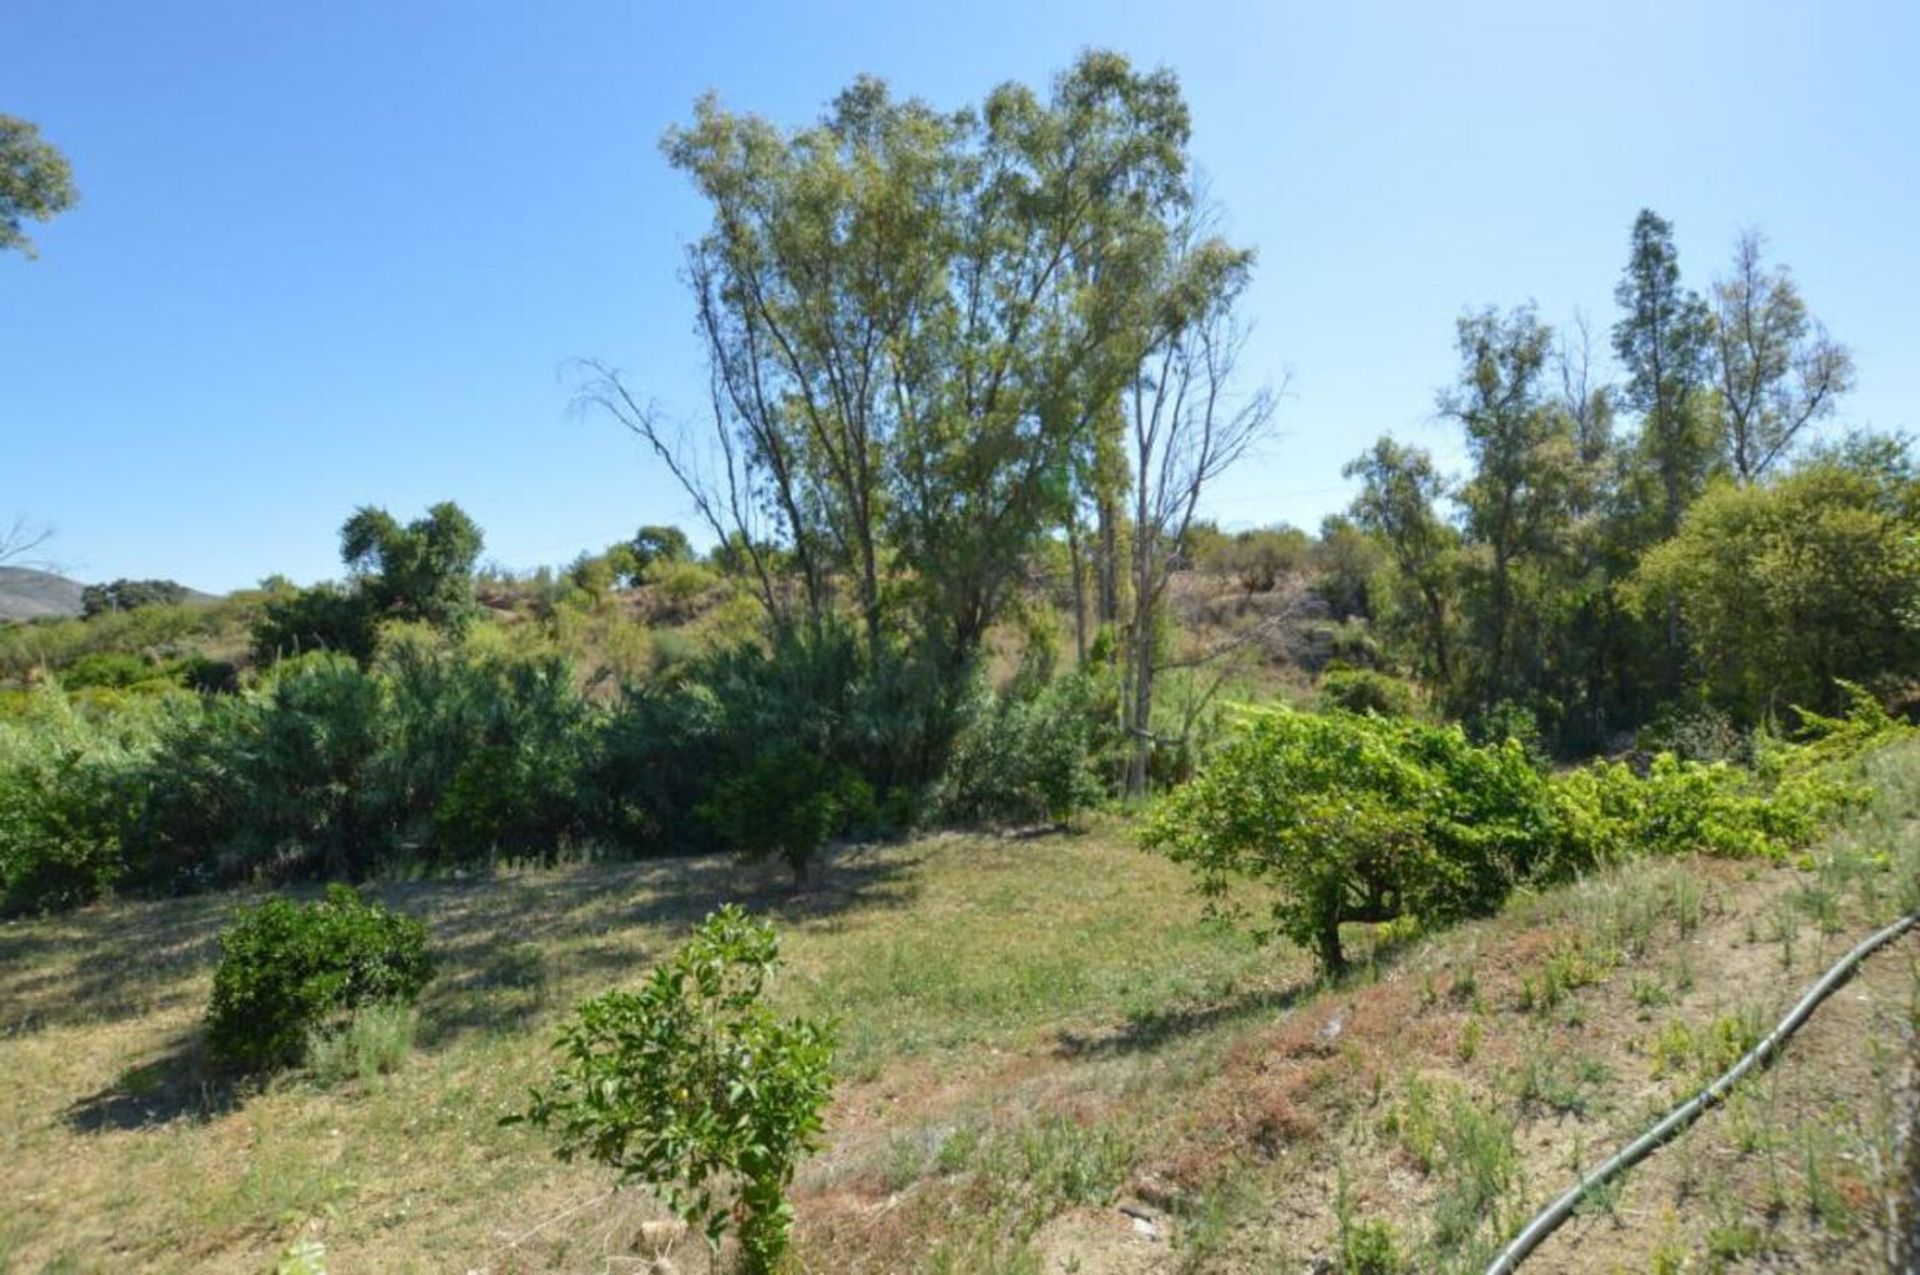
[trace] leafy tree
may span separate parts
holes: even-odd
[[[845,581],[870,645],[895,618],[937,642],[949,669],[964,669],[1018,581],[1038,536],[1066,521],[1076,454],[1139,363],[1174,223],[1190,202],[1186,168],[1188,113],[1172,74],[1138,72],[1117,54],[1089,52],[1043,97],[1018,84],[995,89],[980,109],[944,114],[862,78],[841,94],[820,124],[789,132],[703,99],[691,125],[668,134],[665,148],[713,207],[713,227],[689,254],[689,274],[712,371],[716,428],[710,454],[694,451],[603,367],[586,393],[641,435],[682,481],[717,540],[739,545],[770,611],[790,609],[762,544],[791,555],[801,605],[822,616]],[[881,577],[897,572],[902,588],[883,591]]]
[[[794,1221],[786,1193],[801,1157],[818,1145],[832,1085],[832,1027],[802,1018],[779,1021],[765,1003],[765,984],[779,964],[778,940],[771,926],[730,905],[707,917],[684,947],[652,971],[638,992],[614,991],[582,1004],[555,1043],[563,1058],[552,1085],[533,1091],[528,1111],[507,1118],[557,1132],[561,1159],[585,1155],[617,1171],[621,1183],[640,1181],[661,1191],[670,1207],[718,1248],[729,1229],[738,1229],[745,1271],[758,1275],[778,1270]]]
[[[679,527],[670,525],[647,525],[640,528],[630,543],[635,573],[643,572],[655,562],[673,562],[690,560],[694,554],[687,536]]]
[[[1304,573],[1312,549],[1310,538],[1296,527],[1280,526],[1243,530],[1230,537],[1218,537],[1205,559],[1210,568],[1233,576],[1248,595],[1271,592],[1289,576]]]
[[[24,231],[25,221],[44,222],[74,206],[79,198],[68,161],[60,151],[42,138],[37,125],[20,118],[0,113],[0,252],[15,250],[30,259],[37,256],[34,244]]]
[[[1350,517],[1332,514],[1323,521],[1319,535],[1309,546],[1308,565],[1313,577],[1312,591],[1335,620],[1372,619],[1375,614],[1376,579],[1382,568],[1385,556],[1377,539],[1359,527]]]
[[[1613,329],[1614,350],[1628,376],[1622,398],[1640,417],[1640,448],[1657,480],[1656,528],[1659,537],[1674,534],[1686,505],[1701,489],[1715,458],[1714,430],[1699,396],[1709,372],[1710,318],[1706,304],[1693,292],[1682,288],[1671,224],[1649,209],[1640,211],[1632,228],[1630,260],[1614,294],[1623,314]]]
[[[1434,503],[1448,491],[1427,453],[1381,438],[1369,452],[1345,466],[1343,475],[1362,479],[1362,490],[1351,507],[1354,524],[1380,538],[1395,566],[1400,587],[1411,595],[1417,628],[1423,637],[1428,675],[1441,688],[1450,689],[1454,678],[1452,642],[1455,584],[1458,568],[1458,533],[1438,516]]]
[[[341,527],[342,557],[375,614],[381,618],[423,622],[455,633],[469,624],[477,608],[473,582],[474,568],[484,544],[480,528],[453,502],[432,505],[426,516],[403,526],[384,510],[370,506],[359,508]]]
[[[1269,911],[1277,933],[1316,953],[1324,970],[1338,974],[1347,964],[1339,927],[1348,922],[1386,922],[1409,916],[1433,925],[1497,908],[1515,882],[1529,877],[1553,840],[1552,809],[1544,782],[1517,744],[1476,749],[1457,728],[1436,728],[1406,719],[1274,710],[1251,715],[1189,782],[1158,805],[1145,832],[1146,844],[1194,867],[1211,908],[1230,914],[1239,912],[1229,888],[1239,878],[1271,882],[1277,889]]]
[[[1484,593],[1477,647],[1483,661],[1479,702],[1484,712],[1503,698],[1524,692],[1513,676],[1518,612],[1529,605],[1529,579],[1549,574],[1543,563],[1562,554],[1569,515],[1569,484],[1578,467],[1571,421],[1546,399],[1541,382],[1552,352],[1552,333],[1527,306],[1503,316],[1490,309],[1462,318],[1458,324],[1459,385],[1439,396],[1441,412],[1461,422],[1476,470],[1459,491],[1469,541],[1479,550],[1470,576]]]
[[[1630,596],[1645,608],[1675,606],[1685,618],[1697,674],[1716,701],[1747,723],[1794,704],[1824,710],[1838,703],[1837,677],[1867,681],[1920,675],[1920,485],[1903,463],[1889,467],[1884,452],[1859,448],[1825,454],[1790,472],[1745,487],[1717,484],[1690,509],[1676,538],[1648,552],[1629,584]]]
[[[144,606],[177,604],[187,597],[189,589],[171,580],[137,580],[119,579],[108,584],[87,586],[82,592],[82,611],[84,616],[90,617],[106,612],[131,610]]]
[[[1787,269],[1768,270],[1763,261],[1764,241],[1756,231],[1739,237],[1731,273],[1713,284],[1713,344],[1719,392],[1731,463],[1742,483],[1762,477],[1792,449],[1809,424],[1828,416],[1853,383],[1852,359],[1846,348],[1832,341],[1810,316]]]

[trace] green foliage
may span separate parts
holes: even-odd
[[[818,1144],[832,1083],[833,1033],[829,1027],[803,1019],[779,1021],[763,1002],[765,982],[778,964],[778,943],[772,927],[731,906],[708,916],[688,944],[655,969],[638,992],[614,991],[582,1004],[556,1043],[563,1059],[551,1086],[533,1092],[529,1110],[514,1117],[557,1132],[563,1160],[583,1154],[617,1171],[622,1182],[641,1181],[661,1191],[672,1208],[716,1247],[730,1228],[737,1228],[746,1270],[757,1273],[775,1270],[788,1243],[793,1215],[785,1196],[800,1158]]]
[[[122,652],[99,652],[85,655],[74,661],[61,675],[60,684],[71,691],[93,687],[126,689],[158,680],[165,685],[169,680],[163,671],[139,656]]]
[[[755,754],[744,770],[721,778],[697,808],[698,815],[714,828],[724,843],[755,858],[779,857],[789,865],[798,883],[805,883],[811,858],[834,834],[865,818],[872,808],[872,791],[853,769],[783,740],[770,740]]]
[[[130,780],[151,742],[145,714],[131,712],[100,721],[81,713],[65,696],[50,688],[33,694],[22,717],[0,722],[0,914],[59,910],[93,901],[123,877],[122,832],[135,792]]]
[[[317,857],[328,876],[356,879],[370,871],[393,831],[377,785],[385,703],[382,683],[343,655],[318,653],[281,663],[246,721],[238,723],[245,736],[240,758],[244,788],[246,829],[261,854],[281,853]]]
[[[131,611],[107,612],[88,619],[39,620],[26,623],[0,625],[0,679],[25,682],[42,670],[61,675],[86,655],[133,656],[160,666],[201,644],[224,641],[247,624],[253,603],[244,596],[202,604],[144,606]]]
[[[642,847],[682,849],[728,843],[758,853],[787,853],[779,844],[807,844],[810,836],[789,837],[803,827],[826,827],[826,837],[849,831],[872,815],[887,828],[907,827],[950,752],[961,714],[933,661],[923,652],[867,643],[840,624],[778,626],[768,639],[718,647],[674,669],[671,683],[630,689],[606,726],[592,784],[608,803],[605,819],[617,836]],[[789,818],[775,809],[782,793],[804,805]],[[718,795],[722,786],[747,805],[736,815]]]
[[[981,692],[957,741],[943,781],[940,808],[946,818],[965,823],[1062,823],[1100,800],[1107,789],[1097,769],[1104,742],[1110,749],[1115,717],[1111,675],[1085,668],[1032,689],[1016,688],[1000,696]]]
[[[1317,690],[1318,700],[1324,710],[1358,714],[1371,713],[1383,716],[1413,716],[1419,704],[1415,688],[1405,680],[1375,670],[1342,666],[1329,666],[1319,679]]]
[[[138,580],[118,579],[108,584],[87,586],[82,592],[82,612],[87,619],[106,612],[127,611],[151,605],[175,605],[184,601],[189,592],[186,587],[170,580]]]
[[[1547,784],[1516,745],[1475,749],[1459,730],[1399,719],[1277,710],[1254,712],[1186,787],[1167,797],[1150,817],[1145,842],[1196,868],[1203,894],[1218,906],[1234,877],[1272,881],[1279,889],[1270,912],[1277,932],[1315,951],[1330,972],[1345,967],[1339,927],[1349,921],[1386,922],[1410,915],[1432,925],[1495,909],[1516,881],[1530,878],[1543,859],[1553,831]]]
[[[1200,569],[1235,578],[1248,594],[1270,592],[1288,577],[1303,573],[1309,559],[1310,539],[1305,533],[1293,527],[1279,526],[1238,532],[1230,538],[1215,535],[1203,541],[1203,549],[1195,553],[1195,563]]]
[[[409,814],[430,810],[435,857],[442,863],[488,861],[495,857],[549,861],[588,831],[593,815],[587,773],[595,753],[596,717],[580,693],[570,663],[554,655],[519,659],[480,655],[438,655],[417,651],[389,655],[382,664],[394,689],[384,774]]]
[[[312,1031],[327,1029],[339,1017],[369,1005],[411,1004],[434,973],[425,923],[393,913],[337,883],[318,902],[302,905],[279,897],[242,910],[223,936],[208,1015],[208,1045],[215,1059],[246,1069],[261,1069],[298,1061]]]
[[[1718,705],[1748,725],[1789,703],[1830,711],[1838,705],[1835,678],[1861,681],[1912,676],[1920,664],[1920,486],[1906,472],[1817,457],[1812,463],[1764,483],[1750,486],[1716,485],[1689,509],[1676,537],[1645,555],[1627,594],[1642,609],[1675,608],[1684,619],[1702,682]]]
[[[692,547],[686,535],[679,527],[671,525],[647,525],[641,527],[629,544],[635,577],[657,563],[684,561],[692,558]]]
[[[1627,857],[1652,854],[1783,855],[1812,841],[1841,812],[1865,800],[1866,790],[1841,772],[1840,765],[1902,730],[1857,688],[1853,714],[1845,719],[1813,718],[1806,743],[1776,746],[1757,771],[1658,755],[1643,777],[1622,763],[1601,763],[1549,777],[1532,765],[1518,741],[1475,747],[1458,728],[1344,713],[1252,712],[1187,787],[1170,795],[1152,812],[1145,843],[1195,867],[1201,892],[1222,912],[1239,912],[1230,889],[1236,879],[1266,881],[1277,887],[1270,913],[1276,932],[1317,952],[1327,970],[1342,968],[1341,923],[1414,919],[1431,926],[1492,910],[1517,883],[1565,878]]]
[[[71,208],[79,200],[69,165],[63,153],[42,138],[36,125],[18,117],[0,114],[0,252],[15,250],[32,259],[36,254],[33,243],[22,227],[26,220],[44,221]]]
[[[358,509],[341,527],[341,554],[372,610],[378,617],[426,623],[444,631],[459,632],[471,621],[476,607],[473,584],[474,567],[484,543],[480,528],[455,503],[445,501],[431,506],[426,516],[402,526],[384,510],[369,506]]]
[[[365,664],[372,658],[377,640],[377,616],[359,595],[329,583],[308,589],[270,595],[252,633],[252,651],[255,662],[266,666],[278,659],[324,651],[340,653]]]

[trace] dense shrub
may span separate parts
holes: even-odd
[[[208,1049],[218,1061],[247,1069],[263,1068],[298,1061],[312,1032],[323,1029],[365,1006],[411,1004],[434,972],[425,924],[361,899],[350,887],[334,884],[319,902],[303,905],[275,897],[243,911],[223,937],[208,1016]]]
[[[1102,687],[1094,673],[1082,671],[1063,676],[1028,692],[1019,687],[1003,695],[981,694],[954,746],[941,792],[941,812],[947,819],[964,823],[1060,823],[1102,799],[1107,789],[1098,771],[1100,730],[1118,714],[1102,712]]]
[[[124,652],[96,652],[82,656],[66,668],[60,676],[61,685],[71,690],[93,687],[126,688],[166,677],[165,672],[139,656]]]
[[[778,857],[786,861],[798,884],[805,885],[812,856],[836,833],[866,818],[872,810],[872,791],[854,770],[786,741],[773,740],[756,753],[744,770],[720,778],[697,810],[728,845],[755,858]]]
[[[1320,678],[1317,690],[1322,709],[1355,713],[1373,713],[1385,716],[1412,716],[1416,710],[1417,700],[1414,686],[1405,680],[1376,670],[1339,665],[1329,666]]]
[[[266,666],[281,658],[325,651],[347,655],[364,664],[372,658],[377,642],[377,615],[360,595],[329,583],[269,598],[252,632],[253,659]]]
[[[89,654],[123,654],[154,661],[178,654],[192,644],[243,632],[252,603],[240,597],[213,603],[143,606],[130,611],[108,612],[89,619],[43,619],[24,623],[0,624],[0,680],[20,681],[44,670],[58,675]]]
[[[606,808],[605,824],[641,849],[692,848],[712,844],[774,854],[764,818],[703,817],[727,804],[716,797],[722,785],[770,818],[777,796],[751,797],[742,785],[748,782],[762,794],[828,795],[826,800],[808,800],[803,824],[832,812],[827,838],[873,820],[888,829],[904,828],[917,816],[923,794],[942,771],[961,717],[960,706],[929,659],[885,643],[876,648],[842,625],[824,624],[778,628],[765,640],[723,645],[681,663],[655,685],[629,689],[603,733],[590,785]],[[795,760],[803,754],[819,761],[818,767]]]
[[[550,860],[583,834],[589,821],[582,783],[593,748],[594,714],[580,694],[570,664],[556,656],[531,659],[445,660],[448,681],[458,681],[462,731],[448,733],[459,752],[442,756],[434,777],[447,776],[433,801],[431,818],[436,857],[446,862],[493,858]],[[417,715],[445,713],[446,704],[434,699],[402,701],[397,695],[393,781],[418,786],[419,734],[409,734],[405,727]]]
[[[529,1110],[510,1119],[557,1131],[562,1159],[584,1154],[616,1170],[622,1182],[641,1182],[659,1189],[675,1211],[716,1247],[736,1221],[746,1271],[760,1273],[776,1270],[792,1229],[792,1209],[784,1197],[800,1158],[817,1143],[831,1090],[833,1041],[831,1028],[805,1019],[778,1021],[763,1002],[765,982],[778,964],[778,943],[772,927],[731,906],[707,917],[688,944],[652,973],[638,992],[614,991],[581,1005],[556,1042],[563,1059],[551,1086],[533,1093]]]
[[[1343,966],[1340,924],[1415,918],[1423,924],[1443,923],[1497,908],[1517,883],[1561,878],[1635,855],[1703,852],[1727,856],[1780,855],[1809,843],[1844,809],[1864,799],[1865,791],[1836,767],[1901,730],[1856,687],[1853,710],[1842,720],[1806,715],[1809,735],[1798,744],[1775,746],[1756,771],[1659,755],[1643,776],[1622,763],[1602,763],[1550,777],[1536,768],[1518,740],[1474,746],[1459,728],[1344,713],[1313,715],[1282,710],[1253,714],[1189,784],[1163,801],[1147,824],[1145,842],[1196,868],[1202,892],[1222,911],[1236,912],[1230,886],[1236,878],[1270,881],[1278,891],[1270,910],[1275,932],[1315,951],[1330,971]]]
[[[1342,922],[1388,922],[1408,915],[1435,924],[1494,909],[1516,881],[1528,876],[1551,844],[1551,808],[1546,782],[1516,745],[1475,749],[1458,729],[1376,717],[1277,710],[1254,713],[1188,785],[1167,797],[1149,821],[1145,842],[1196,868],[1208,899],[1231,910],[1230,878],[1269,879],[1279,888],[1270,913],[1277,933],[1314,950],[1328,970],[1343,969]]]
[[[380,784],[384,699],[382,684],[343,654],[316,653],[280,664],[247,724],[248,743],[238,776],[245,793],[243,830],[261,859],[284,858],[291,867],[311,865],[332,878],[357,879],[369,873],[393,839],[392,806]]]
[[[51,911],[91,902],[113,887],[125,873],[122,838],[137,791],[133,778],[151,746],[148,710],[141,706],[99,720],[83,713],[55,689],[34,692],[20,717],[0,722],[0,914]]]

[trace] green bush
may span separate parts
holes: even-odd
[[[94,687],[111,688],[128,688],[159,679],[166,679],[165,672],[138,656],[123,652],[97,652],[82,656],[67,667],[60,676],[61,685],[70,690]]]
[[[1200,889],[1218,910],[1233,913],[1230,885],[1236,877],[1269,881],[1279,888],[1270,910],[1276,933],[1315,950],[1330,971],[1343,965],[1339,926],[1346,922],[1416,921],[1436,925],[1497,908],[1517,883],[1560,879],[1632,856],[1654,854],[1781,855],[1811,842],[1840,812],[1866,799],[1866,788],[1841,770],[1862,752],[1902,732],[1862,691],[1847,719],[1807,716],[1803,741],[1765,750],[1757,771],[1659,754],[1643,777],[1622,763],[1601,763],[1550,777],[1537,770],[1518,740],[1477,747],[1458,728],[1343,713],[1316,715],[1282,710],[1253,713],[1188,786],[1166,797],[1149,818],[1144,841],[1197,869]]]
[[[0,722],[0,914],[55,911],[91,902],[121,881],[127,868],[122,839],[138,796],[137,773],[152,744],[150,707],[141,704],[103,718],[83,713],[61,692],[47,687],[32,694],[20,716]]]
[[[387,770],[380,765],[386,722],[384,685],[345,655],[321,652],[282,662],[256,704],[238,779],[244,792],[242,833],[254,844],[252,855],[283,857],[290,866],[311,867],[334,879],[358,879],[368,873],[392,844],[396,830],[390,790],[380,782]]]
[[[1117,719],[1117,709],[1106,703],[1100,675],[1077,670],[1024,694],[1019,688],[999,696],[981,694],[955,743],[942,786],[940,809],[946,819],[961,823],[1063,823],[1100,800],[1107,790],[1098,771],[1101,729]]]
[[[243,910],[223,936],[208,1017],[208,1049],[217,1060],[246,1069],[259,1069],[298,1061],[313,1031],[325,1031],[364,1006],[412,1004],[434,971],[425,923],[364,900],[349,887],[335,883],[319,902],[303,905],[278,897]]]
[[[755,858],[778,857],[786,862],[799,885],[805,885],[812,857],[831,838],[866,817],[872,810],[872,790],[852,769],[788,742],[775,740],[765,745],[743,772],[720,779],[697,811],[716,831],[725,845]]]
[[[377,615],[362,596],[327,583],[312,588],[269,598],[251,633],[253,659],[260,665],[271,665],[275,660],[315,652],[327,651],[342,654],[362,663],[371,661],[377,642]]]
[[[1318,699],[1323,710],[1353,713],[1373,713],[1383,716],[1413,716],[1418,706],[1414,687],[1403,679],[1370,669],[1331,665],[1321,676],[1318,686]]]
[[[1198,870],[1202,892],[1219,905],[1233,877],[1270,880],[1280,888],[1270,912],[1276,932],[1315,951],[1328,971],[1343,969],[1342,922],[1389,922],[1410,916],[1432,925],[1491,910],[1503,902],[1515,882],[1530,876],[1552,840],[1552,808],[1545,781],[1516,744],[1476,749],[1456,727],[1434,727],[1403,719],[1276,710],[1255,712],[1188,785],[1165,798],[1148,821],[1145,843]]]
[[[453,661],[463,707],[459,727],[442,738],[458,751],[436,754],[435,785],[424,794],[432,801],[433,838],[440,861],[457,862],[501,856],[550,862],[585,833],[590,818],[583,780],[590,763],[596,718],[579,692],[570,663],[555,656],[532,659]],[[417,784],[422,772],[404,729],[411,706],[396,698],[396,731],[389,768],[396,782]],[[431,699],[416,703],[421,714],[444,714],[444,703]]]
[[[789,1240],[793,1214],[785,1195],[801,1156],[817,1145],[832,1084],[832,1029],[805,1019],[778,1021],[763,1002],[764,983],[779,961],[774,929],[731,906],[707,917],[686,946],[653,971],[639,992],[614,991],[581,1005],[555,1045],[563,1057],[551,1087],[533,1091],[528,1111],[508,1118],[556,1131],[562,1160],[584,1154],[617,1171],[622,1182],[643,1182],[661,1191],[671,1207],[716,1248],[736,1220],[746,1269],[757,1274],[776,1269]]]

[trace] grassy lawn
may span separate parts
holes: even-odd
[[[267,1270],[296,1241],[318,1241],[332,1270],[642,1270],[660,1208],[641,1191],[610,1193],[603,1172],[555,1162],[541,1134],[496,1123],[545,1072],[552,1028],[578,999],[634,980],[710,908],[734,899],[779,921],[789,963],[777,986],[784,1007],[840,1021],[842,1074],[825,1150],[801,1170],[799,1270],[1112,1271],[1299,1269],[1374,1245],[1426,1269],[1471,1269],[1525,1213],[1638,1129],[1783,1008],[1849,943],[1913,896],[1920,751],[1908,746],[1873,763],[1882,801],[1799,867],[1696,861],[1634,864],[1561,891],[1520,897],[1502,916],[1371,953],[1342,986],[1315,987],[1306,957],[1204,922],[1183,871],[1134,848],[1124,823],[1026,840],[950,835],[840,853],[807,894],[791,896],[779,874],[715,857],[385,886],[388,902],[429,919],[443,967],[424,998],[415,1050],[393,1074],[329,1084],[300,1071],[239,1092],[209,1078],[198,1038],[218,932],[238,897],[122,904],[0,930],[0,1270]],[[1535,1261],[1540,1270],[1882,1269],[1904,1151],[1893,1138],[1908,1104],[1920,941],[1908,938],[1827,1006],[1778,1067],[1588,1210]],[[683,1244],[672,1260],[698,1271],[705,1258]]]

